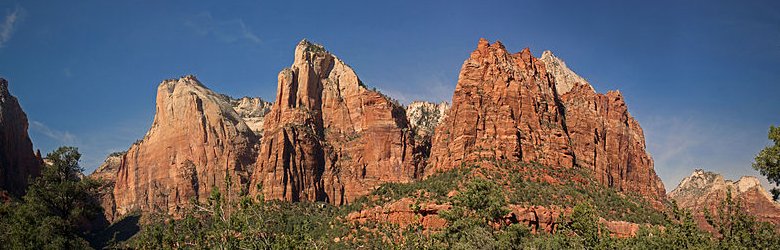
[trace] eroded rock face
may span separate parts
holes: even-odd
[[[442,102],[437,104],[435,103],[420,101],[416,101],[409,104],[406,108],[406,115],[414,136],[415,146],[415,156],[418,162],[425,162],[430,155],[430,151],[432,139],[436,126],[443,121],[450,106],[447,102]]]
[[[572,167],[574,163],[574,157],[568,141],[562,107],[557,100],[554,83],[547,73],[545,64],[532,56],[528,48],[516,54],[509,54],[500,42],[489,44],[487,40],[481,39],[477,48],[463,64],[452,101],[452,106],[446,118],[435,130],[429,165],[425,175],[459,166],[463,163],[480,162],[498,160],[538,162],[544,165]]]
[[[98,193],[100,202],[104,210],[104,217],[108,222],[112,222],[118,218],[113,217],[116,215],[116,206],[113,192],[118,171],[121,165],[126,152],[110,154],[106,159],[89,177],[99,181],[101,185]]]
[[[272,104],[263,100],[258,97],[243,97],[238,99],[230,99],[230,103],[234,110],[242,119],[247,126],[260,137],[262,137],[264,116],[270,111]]]
[[[780,226],[780,204],[774,202],[770,194],[762,186],[760,182],[756,177],[748,176],[741,177],[738,181],[727,180],[721,175],[717,173],[697,169],[690,176],[685,178],[681,182],[673,191],[669,193],[669,197],[677,202],[679,207],[690,209],[694,212],[694,216],[701,228],[713,230],[704,217],[704,211],[708,210],[713,214],[717,214],[718,207],[726,198],[729,189],[734,201],[739,201],[747,213],[753,215],[760,221],[770,222],[776,226]]]
[[[152,126],[144,138],[130,147],[118,168],[113,191],[115,206],[115,218],[133,211],[160,212],[178,215],[189,206],[191,199],[206,202],[211,191],[216,188],[231,202],[246,188],[253,165],[257,157],[256,145],[259,139],[236,112],[227,97],[213,92],[205,87],[194,76],[188,76],[175,80],[166,80],[158,86],[156,112]]]
[[[622,191],[642,194],[651,200],[658,201],[665,199],[663,184],[655,173],[652,160],[646,152],[643,132],[640,126],[630,115],[621,94],[615,90],[604,94],[596,93],[586,81],[568,68],[565,63],[550,52],[545,52],[541,60],[534,57],[527,48],[515,54],[509,54],[501,43],[490,44],[482,38],[477,48],[463,64],[450,111],[445,119],[436,129],[426,175],[465,164],[478,164],[500,160],[535,162],[554,167],[570,167],[577,166],[592,169],[599,182]],[[654,204],[660,207],[660,202]]]
[[[591,169],[599,182],[622,191],[637,193],[652,199],[663,199],[665,195],[665,188],[654,170],[652,158],[647,154],[643,131],[638,122],[629,114],[628,109],[622,94],[618,91],[610,91],[605,94],[596,93],[589,85],[576,84],[570,91],[562,96],[562,101],[566,109],[566,123],[578,166]]]
[[[415,101],[406,106],[406,115],[411,127],[414,132],[415,136],[422,138],[425,137],[431,137],[433,134],[436,126],[444,120],[447,111],[451,107],[447,102],[436,103],[420,101]]]
[[[33,150],[32,143],[28,135],[28,122],[27,117],[16,98],[10,94],[8,87],[8,82],[4,79],[0,77],[0,190],[6,190],[12,195],[19,197],[24,194],[30,177],[36,177],[40,175],[42,162],[41,158],[36,156]]]
[[[265,118],[263,140],[250,187],[253,194],[262,193],[266,199],[279,199],[293,201],[323,201],[335,204],[344,204],[371,191],[377,185],[387,182],[406,182],[412,180],[418,171],[412,156],[414,143],[403,108],[386,96],[366,88],[352,69],[320,46],[303,41],[295,48],[295,59],[292,66],[280,72],[276,99],[270,112]]]

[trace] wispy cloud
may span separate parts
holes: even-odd
[[[646,133],[647,147],[655,162],[655,169],[664,182],[668,192],[674,189],[682,179],[688,176],[697,168],[718,172],[730,179],[735,179],[745,175],[760,176],[751,166],[752,158],[762,145],[763,139],[761,132],[749,131],[743,131],[731,124],[720,123],[693,117],[680,117],[664,116],[662,117],[649,117],[640,121]],[[768,183],[764,179],[763,183],[766,188]]]
[[[78,138],[70,132],[53,129],[41,122],[35,121],[30,121],[30,127],[33,132],[39,133],[49,138],[58,142],[63,145],[76,145],[78,142]]]
[[[3,19],[2,23],[0,23],[0,48],[4,47],[6,43],[10,40],[14,32],[16,25],[21,18],[24,12],[21,7],[18,6],[12,10],[14,11],[9,11]]]
[[[208,11],[195,16],[192,18],[185,21],[185,25],[189,27],[201,36],[213,36],[218,39],[225,42],[231,43],[242,40],[257,44],[261,43],[262,41],[245,23],[242,19],[235,19],[221,20],[215,19]]]

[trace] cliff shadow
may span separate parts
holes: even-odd
[[[113,244],[123,242],[129,239],[141,230],[139,224],[140,214],[135,214],[133,215],[129,215],[101,230],[89,235],[88,240],[92,248],[98,249],[102,249],[109,247]]]

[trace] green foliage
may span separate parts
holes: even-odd
[[[720,240],[699,229],[690,212],[678,208],[673,202],[667,212],[642,212],[650,208],[643,200],[616,192],[590,181],[588,174],[569,169],[553,169],[530,165],[532,170],[554,176],[563,183],[541,184],[525,171],[507,168],[515,166],[502,165],[499,171],[462,167],[436,174],[417,182],[383,184],[368,197],[361,198],[348,205],[336,207],[321,203],[268,201],[244,197],[232,206],[227,205],[223,196],[215,189],[206,205],[197,204],[183,219],[173,220],[160,216],[149,218],[153,223],[143,228],[140,234],[119,247],[141,249],[164,249],[183,248],[206,249],[430,249],[705,249],[747,247],[754,249],[771,249],[777,246],[777,234],[767,224],[750,224],[750,218],[733,213],[723,213],[733,235]],[[405,228],[385,222],[354,223],[345,219],[350,212],[382,205],[404,198],[413,198],[416,202],[410,206],[412,211],[424,213],[423,203],[450,204],[452,209],[438,211],[438,215],[447,222],[443,228],[435,230],[425,229],[420,224],[413,224]],[[528,225],[509,222],[506,218],[508,204],[548,205],[571,206],[573,211],[570,217],[559,220],[558,229],[554,234],[545,233],[531,234]],[[612,237],[607,229],[599,223],[599,217],[634,218],[638,221],[657,221],[652,225],[642,226],[636,237],[621,239]],[[231,213],[222,212],[226,207],[235,207]],[[565,182],[583,174],[580,181]],[[546,201],[534,196],[545,195]]]
[[[600,243],[602,238],[609,238],[601,233],[606,233],[607,230],[600,225],[598,221],[598,216],[594,208],[589,203],[581,203],[574,207],[571,217],[571,223],[565,226],[575,234],[584,240],[584,245],[589,248],[592,248],[596,246]]]
[[[616,220],[637,223],[648,223],[658,225],[666,223],[665,215],[651,206],[644,198],[637,195],[620,193],[595,181],[590,171],[578,168],[553,168],[542,166],[538,164],[522,164],[520,169],[508,172],[509,202],[513,204],[540,205],[544,206],[555,205],[567,207],[572,207],[582,203],[590,204],[596,208],[597,215],[608,220]],[[554,184],[533,179],[543,175],[549,176],[560,183]],[[502,163],[497,164],[507,165],[511,167],[512,163]],[[503,177],[495,176],[494,179]]]
[[[738,201],[734,201],[732,197],[731,190],[727,190],[726,199],[719,205],[716,215],[707,214],[707,220],[717,231],[721,238],[717,246],[722,249],[738,249],[742,248],[751,249],[768,249],[774,247],[780,246],[780,239],[770,224],[758,222],[751,216],[747,214],[742,206]]]
[[[49,154],[45,157],[52,163],[43,167],[41,176],[33,181],[22,201],[3,204],[0,208],[0,228],[4,229],[0,234],[0,246],[15,249],[80,249],[89,248],[88,242],[83,238],[87,233],[85,227],[91,219],[100,214],[102,210],[95,198],[100,184],[90,178],[81,178],[83,170],[78,163],[81,156],[75,147],[62,147]]]
[[[492,221],[500,218],[509,213],[509,210],[505,208],[507,204],[506,200],[500,187],[494,183],[481,178],[477,178],[466,184],[464,190],[453,197],[453,206],[462,206],[471,210],[487,221]]]
[[[108,155],[111,157],[117,157],[125,155],[128,152],[126,151],[116,151],[118,152],[113,152],[110,154]]]
[[[773,142],[773,144],[762,149],[755,158],[752,166],[768,179],[771,184],[780,185],[780,127],[771,126],[767,137]],[[780,198],[780,189],[776,188],[771,189],[775,201]]]
[[[206,206],[198,205],[181,220],[167,220],[165,215],[154,215],[147,219],[152,222],[143,228],[141,232],[122,246],[137,249],[163,249],[184,248],[207,249],[285,249],[318,248],[341,245],[333,240],[347,232],[344,224],[335,219],[340,209],[320,203],[293,203],[277,201],[265,202],[246,198],[241,200],[234,211],[228,216],[222,210],[226,205],[222,195],[215,189],[212,193]]]

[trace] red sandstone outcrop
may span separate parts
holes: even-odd
[[[423,229],[436,231],[446,227],[448,222],[438,215],[443,211],[451,210],[452,206],[448,204],[418,203],[412,198],[402,198],[402,199],[380,206],[365,209],[351,213],[346,217],[347,221],[355,223],[363,223],[374,222],[395,224],[403,228],[412,225],[420,225]],[[571,222],[569,216],[573,213],[573,209],[554,206],[547,207],[541,206],[531,206],[509,205],[510,213],[504,216],[502,224],[519,224],[528,226],[532,233],[555,233],[561,225]],[[624,238],[635,237],[640,228],[640,224],[622,221],[609,221],[599,217],[599,223],[605,227],[613,237]]]
[[[604,94],[596,93],[590,85],[550,52],[546,52],[542,60],[535,58],[527,48],[515,54],[509,54],[500,42],[490,44],[482,38],[477,48],[463,64],[452,102],[452,107],[444,121],[438,126],[435,133],[426,175],[468,163],[477,163],[496,160],[535,162],[554,167],[568,167],[577,166],[592,169],[598,181],[603,184],[621,191],[638,193],[652,200],[659,201],[665,199],[663,184],[655,173],[652,160],[646,152],[643,132],[640,126],[630,115],[621,94],[615,91]]]
[[[20,196],[24,194],[28,183],[28,178],[40,176],[42,162],[41,158],[36,156],[33,150],[32,143],[28,135],[28,122],[27,117],[16,98],[10,94],[8,87],[8,82],[4,79],[0,77],[0,190],[7,190],[11,195]]]
[[[665,187],[655,172],[652,159],[646,151],[645,141],[643,131],[639,124],[629,113],[624,99],[619,91],[610,91],[605,94],[596,93],[589,85],[577,84],[567,93],[562,96],[562,101],[566,109],[566,123],[578,166],[593,170],[594,175],[599,182],[621,191],[626,191],[640,194],[651,199],[663,199],[665,195]]]
[[[384,222],[398,225],[403,228],[410,225],[421,225],[427,230],[436,230],[446,227],[447,221],[439,216],[439,212],[451,209],[451,205],[442,205],[430,203],[416,204],[413,198],[404,198],[382,206],[378,206],[351,213],[345,218],[351,222],[361,223],[374,222]]]
[[[529,162],[533,161],[552,166],[573,166],[574,158],[565,129],[562,107],[557,100],[553,81],[548,75],[544,63],[533,57],[528,49],[515,54],[509,54],[500,42],[489,44],[487,40],[481,38],[477,48],[463,64],[452,101],[452,106],[443,122],[437,127],[433,140],[430,159],[425,175],[459,166],[463,163],[478,162],[484,159],[492,159]]]
[[[366,194],[381,183],[390,182],[406,182],[412,180],[418,171],[413,156],[413,139],[402,107],[392,100],[378,92],[367,89],[350,67],[318,45],[312,44],[304,40],[295,48],[295,57],[292,67],[280,71],[276,99],[264,122],[264,135],[255,170],[252,176],[251,194],[262,193],[266,199],[278,199],[292,201],[323,201],[335,204],[345,204],[359,196]]]
[[[208,89],[192,76],[188,76],[175,80],[166,80],[158,86],[156,113],[152,126],[143,139],[132,145],[124,156],[118,169],[113,191],[115,207],[115,218],[133,211],[154,211],[177,215],[190,204],[190,200],[205,202],[214,188],[220,191],[229,203],[238,195],[245,191],[257,154],[256,146],[258,138],[235,111],[226,96],[215,93]]]
[[[770,222],[776,226],[780,226],[780,204],[774,202],[771,196],[762,186],[759,180],[755,177],[749,176],[745,176],[736,181],[726,180],[722,175],[712,172],[696,169],[691,176],[685,178],[681,182],[673,191],[669,193],[669,197],[677,202],[677,205],[682,208],[691,209],[699,226],[705,229],[712,230],[712,226],[708,225],[704,216],[704,211],[708,210],[713,214],[717,214],[718,208],[725,199],[730,189],[734,201],[739,201],[747,213],[754,216],[760,221]]]

